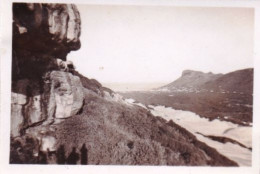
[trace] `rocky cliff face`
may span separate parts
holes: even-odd
[[[201,165],[234,166],[238,164],[220,154],[214,149],[199,141],[190,133],[173,122],[168,122],[161,118],[154,117],[148,110],[128,103],[119,95],[104,87],[95,80],[91,80],[81,75],[73,69],[73,63],[66,61],[66,56],[70,51],[79,49],[80,21],[79,13],[75,5],[59,4],[35,4],[13,3],[13,46],[12,69],[11,138],[10,163],[45,164],[57,163],[62,164],[106,164],[157,165]]]
[[[36,125],[50,123],[56,119],[67,118],[77,113],[83,105],[83,87],[79,78],[71,73],[73,67],[71,63],[65,61],[66,57],[69,52],[80,48],[80,18],[79,13],[75,5],[59,4],[39,4],[13,3],[13,46],[12,69],[12,76],[11,133],[12,137],[16,137],[24,134],[28,128]]]

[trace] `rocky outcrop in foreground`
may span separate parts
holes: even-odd
[[[80,18],[79,13],[75,5],[59,4],[44,4],[22,3],[13,3],[13,46],[12,69],[12,82],[11,125],[11,137],[17,137],[23,135],[29,127],[35,126],[41,124],[51,123],[58,119],[67,118],[77,113],[83,105],[83,87],[81,83],[80,78],[72,74],[73,66],[72,62],[66,62],[66,57],[69,52],[80,48]]]
[[[83,104],[83,87],[79,78],[79,77],[72,75],[71,73],[59,71],[51,71],[48,77],[45,77],[44,81],[32,80],[26,79],[22,79],[14,82],[13,84],[11,118],[11,128],[12,136],[15,137],[21,135],[27,128],[43,122],[52,122],[56,119],[68,118],[69,117],[76,114],[81,108]]]
[[[219,153],[214,149],[199,141],[189,132],[176,124],[154,116],[146,109],[128,103],[119,95],[104,87],[97,81],[86,78],[75,71],[72,62],[66,61],[66,55],[72,50],[78,49],[80,45],[79,39],[80,23],[79,13],[75,5],[57,4],[36,4],[14,3],[13,8],[14,17],[13,30],[13,45],[12,94],[10,163],[15,164],[102,164],[147,165],[202,165],[225,166],[236,166],[237,164]]]

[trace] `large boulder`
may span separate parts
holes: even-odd
[[[20,136],[26,128],[36,125],[42,122],[46,121],[50,122],[57,118],[67,118],[76,114],[77,114],[83,105],[84,97],[83,91],[83,87],[80,80],[78,76],[74,76],[71,72],[56,71],[52,71],[44,81],[24,79],[13,82],[12,100],[11,111],[11,133],[13,137]]]
[[[74,76],[70,73],[63,72],[59,71],[54,71],[50,74],[51,82],[52,80],[51,95],[54,95],[53,96],[56,107],[55,108],[55,118],[66,118],[76,114],[80,109],[82,107],[84,98],[83,87],[79,78],[80,77]]]

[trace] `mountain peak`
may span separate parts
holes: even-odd
[[[201,74],[204,72],[192,70],[184,70],[182,73],[182,77],[185,76],[190,76],[196,74]]]
[[[215,74],[211,72],[205,73],[201,71],[191,70],[187,69],[189,70],[184,70],[182,73],[182,78],[184,76],[188,76],[201,75],[205,74],[206,75],[222,75],[220,74]]]
[[[200,71],[192,70],[184,70],[182,73],[181,77],[169,84],[158,89],[160,90],[162,89],[168,91],[173,91],[182,89],[201,89],[223,91],[240,91],[246,93],[252,93],[253,79],[253,69],[251,68],[246,68],[248,69],[244,69],[235,71],[225,74],[215,74],[211,72],[205,73]]]
[[[169,84],[161,88],[169,88],[169,90],[179,88],[197,88],[201,85],[209,81],[214,80],[222,75],[223,74],[215,74],[211,72],[205,73],[200,71],[190,70],[184,70],[181,77]]]

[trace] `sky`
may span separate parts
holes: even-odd
[[[77,5],[81,16],[81,49],[72,52],[68,55],[68,59],[72,60],[78,71],[89,78],[93,78],[103,83],[165,83],[172,82],[180,76],[183,70],[189,69],[217,73],[225,73],[253,66],[254,9],[246,8],[194,7],[140,6],[84,5]]]

